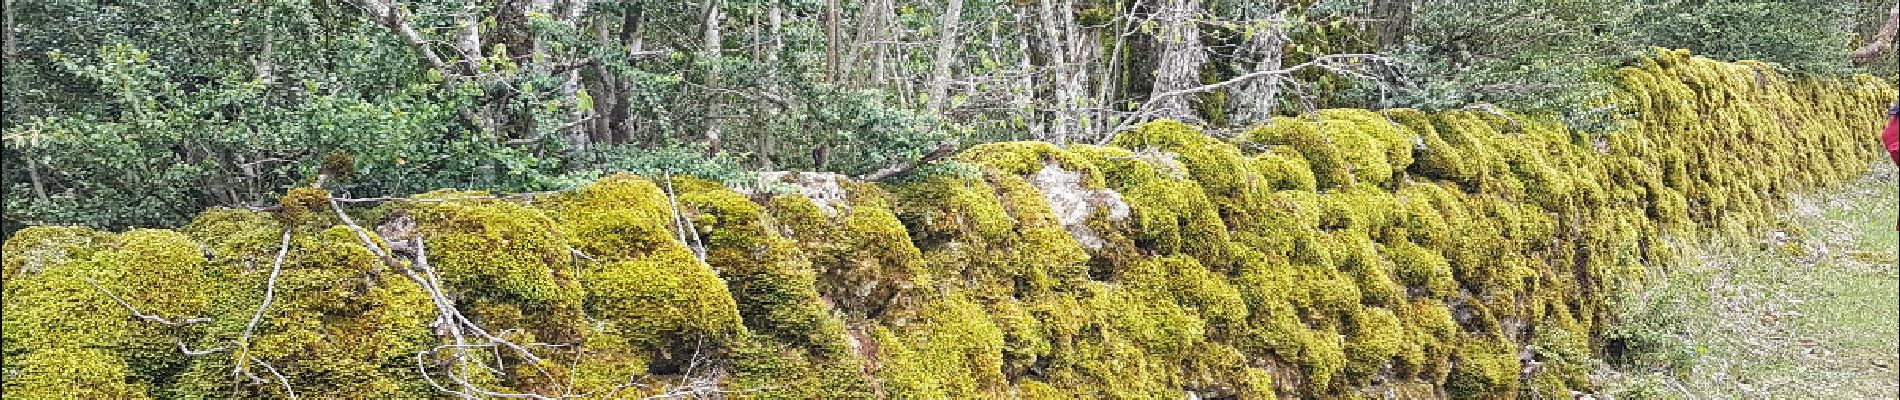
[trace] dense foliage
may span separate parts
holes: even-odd
[[[1575,126],[1596,131],[1615,109],[1595,106],[1616,82],[1613,72],[1653,46],[1693,49],[1722,59],[1763,59],[1796,74],[1843,74],[1863,69],[1847,62],[1848,47],[1872,40],[1888,5],[1873,1],[1705,1],[1177,0],[1126,2],[1101,0],[553,0],[547,1],[333,0],[283,2],[7,0],[4,61],[5,225],[176,226],[206,206],[265,207],[286,188],[323,174],[326,155],[341,161],[325,186],[351,198],[401,195],[450,188],[522,192],[568,188],[614,170],[656,171],[740,182],[753,171],[787,169],[862,174],[931,153],[942,144],[960,147],[1001,140],[1102,143],[1135,123],[1164,118],[1200,122],[1226,136],[1278,117],[1332,107],[1453,109],[1484,101],[1531,112],[1557,112]]]

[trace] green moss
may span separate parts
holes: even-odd
[[[1519,371],[1521,367],[1514,344],[1496,338],[1472,337],[1463,339],[1454,355],[1445,390],[1455,399],[1481,399],[1512,398],[1517,392]]]
[[[1167,178],[1186,179],[1186,167],[1166,154],[1153,151],[1138,153],[1128,149],[1079,144],[1070,146],[1069,150],[1100,170],[1107,188],[1121,190],[1145,182]]]
[[[859,371],[861,361],[848,345],[843,322],[826,311],[816,287],[816,274],[809,259],[802,254],[797,243],[778,234],[764,207],[733,191],[707,181],[676,179],[681,203],[696,213],[695,224],[707,243],[707,263],[725,280],[741,321],[748,330],[735,341],[734,358],[740,364],[735,379],[744,387],[786,387],[759,394],[767,398],[831,398],[870,397],[871,388]],[[784,380],[793,376],[799,377],[790,383]]]
[[[1284,190],[1315,191],[1319,188],[1313,168],[1301,154],[1289,147],[1277,146],[1271,150],[1251,158],[1249,166],[1263,177],[1268,188],[1275,191]]]
[[[451,293],[477,302],[512,303],[549,307],[573,307],[581,300],[581,291],[572,273],[572,256],[559,228],[547,215],[522,205],[491,199],[470,198],[484,193],[438,191],[416,197],[420,199],[446,199],[441,201],[404,202],[395,205],[393,213],[400,213],[414,219],[418,236],[424,238],[431,263],[440,273]],[[603,226],[573,227],[576,236],[616,241],[619,245],[645,236],[612,230],[634,224],[609,218],[593,221]],[[611,248],[604,244],[584,248],[591,254],[608,255]],[[609,182],[592,186],[605,187],[618,184]],[[591,192],[583,191],[579,196],[588,196]]]
[[[52,348],[15,355],[9,352],[8,358],[17,360],[8,362],[9,377],[5,381],[4,389],[9,398],[30,399],[71,399],[75,398],[120,399],[150,399],[146,385],[132,382],[132,375],[125,363],[109,350],[80,348]]]
[[[1230,264],[1227,253],[1230,246],[1230,233],[1214,206],[1200,187],[1188,181],[1176,180],[1156,180],[1143,183],[1124,192],[1124,200],[1131,205],[1134,231],[1133,238],[1140,247],[1160,255],[1181,254],[1193,255],[1207,264],[1222,266]]]
[[[1113,139],[1112,145],[1137,151],[1150,150],[1175,154],[1187,170],[1189,177],[1203,189],[1207,196],[1219,205],[1224,215],[1242,214],[1251,197],[1263,192],[1261,179],[1250,170],[1246,159],[1235,146],[1212,138],[1192,127],[1178,121],[1162,120],[1141,125],[1134,130],[1123,132]]]
[[[293,233],[275,289],[275,296],[248,342],[236,343],[263,298],[270,272],[268,264],[247,270],[240,267],[228,270],[234,275],[211,290],[214,319],[207,335],[191,344],[194,348],[232,346],[232,352],[192,358],[171,390],[172,395],[183,397],[221,396],[232,391],[229,380],[231,368],[251,356],[281,370],[300,396],[325,397],[369,396],[376,397],[410,397],[426,395],[431,390],[419,381],[413,366],[415,354],[437,343],[428,325],[437,313],[427,294],[401,274],[387,269],[346,227],[336,226],[316,233]],[[221,264],[270,263],[278,251],[276,237],[265,247],[237,246],[212,261]],[[276,385],[245,385],[239,394],[246,396],[283,396]],[[244,363],[246,369],[262,369],[254,363]]]
[[[26,241],[8,243],[9,257],[30,256],[15,259],[23,266],[37,265],[37,272],[21,274],[9,282],[0,331],[8,358],[7,367],[45,371],[90,368],[82,364],[98,363],[99,371],[129,378],[99,389],[116,392],[170,380],[185,361],[177,357],[173,334],[193,335],[197,327],[175,329],[134,318],[131,312],[110,297],[108,291],[145,314],[175,322],[209,316],[209,285],[203,252],[183,234],[161,230],[135,230],[113,237],[108,244],[103,236],[86,259],[75,259],[69,247],[80,243],[72,240],[94,235],[89,231],[65,229],[24,230]],[[72,377],[29,376],[25,392],[57,397],[86,392],[84,387],[57,387],[56,382],[75,382]],[[14,355],[29,355],[17,361],[32,363],[16,365]]]
[[[917,322],[889,331],[879,328],[876,337],[882,368],[876,372],[888,395],[900,398],[993,398],[1006,394],[1008,382],[1002,374],[1003,332],[990,322],[983,308],[959,295],[953,294],[922,309]]]
[[[1395,277],[1410,288],[1412,293],[1443,299],[1452,296],[1457,291],[1457,283],[1453,277],[1449,262],[1435,251],[1408,241],[1401,241],[1384,247],[1385,253],[1396,267]]]
[[[326,214],[330,207],[330,193],[326,190],[316,187],[300,186],[289,189],[278,201],[280,209],[277,215],[279,220],[287,225],[294,225],[304,223]]]
[[[1100,171],[1085,157],[1062,149],[1051,143],[1027,141],[1025,142],[1010,142],[988,143],[974,146],[958,155],[957,159],[966,162],[993,169],[1006,174],[1017,175],[1031,175],[1040,171],[1047,165],[1053,165],[1066,170],[1082,173],[1082,185],[1089,189],[1099,189],[1105,187],[1104,180]]]
[[[1460,334],[1459,327],[1454,319],[1448,306],[1439,300],[1427,298],[1414,299],[1399,315],[1406,327],[1407,339],[1408,344],[1418,347],[1417,358],[1405,360],[1408,366],[1415,366],[1407,372],[1417,377],[1435,382],[1442,382],[1449,371],[1450,356],[1456,351],[1455,344]],[[1413,356],[1402,351],[1401,357]]]
[[[1751,234],[1774,227],[1784,194],[1857,177],[1878,154],[1863,139],[1883,121],[1865,116],[1897,92],[1875,78],[1787,78],[1758,63],[1719,63],[1670,50],[1617,73],[1623,88],[1603,103],[1630,111],[1616,133],[1569,131],[1553,118],[1479,106],[1448,112],[1336,110],[1274,121],[1228,143],[1173,120],[1144,124],[1103,146],[1019,142],[981,145],[956,157],[981,173],[927,176],[887,186],[842,180],[840,192],[807,186],[762,204],[711,181],[683,178],[661,183],[618,174],[565,194],[504,199],[447,190],[352,213],[377,233],[369,239],[407,264],[420,238],[457,307],[488,330],[523,343],[541,342],[539,366],[504,353],[492,372],[438,353],[432,360],[494,390],[590,393],[637,381],[623,396],[652,396],[695,353],[719,366],[722,387],[765,398],[1167,398],[1189,393],[1217,398],[1552,397],[1590,388],[1585,367],[1590,343],[1614,317],[1604,296],[1677,258],[1667,238]],[[276,384],[230,384],[231,367],[252,356],[278,367],[302,397],[418,398],[439,395],[415,373],[415,355],[443,343],[431,329],[436,308],[419,287],[379,259],[335,219],[323,189],[301,186],[286,193],[276,214],[231,210],[208,211],[182,230],[104,234],[80,228],[29,227],[4,243],[4,347],[9,397],[282,397]],[[1063,226],[1032,177],[1048,166],[1081,173],[1085,188],[1117,192],[1133,212],[1126,220],[1090,216],[1084,225]],[[273,258],[287,229],[292,236],[274,301],[249,341],[234,344],[259,303]],[[172,328],[137,320],[93,283],[164,319],[210,318],[212,322]],[[196,349],[230,345],[230,351],[195,357],[178,355],[178,342]],[[1086,251],[1068,230],[1080,226],[1099,238]],[[1541,363],[1524,374],[1519,354]]]
[[[1360,386],[1370,376],[1401,355],[1401,352],[1414,349],[1408,349],[1406,332],[1395,314],[1388,309],[1377,307],[1368,307],[1355,312],[1349,320],[1347,338],[1344,348],[1347,363],[1343,371],[1344,379],[1355,386]],[[1407,355],[1406,359],[1412,359],[1416,356]]]
[[[1354,172],[1340,147],[1323,129],[1321,125],[1305,119],[1288,117],[1276,117],[1270,123],[1244,133],[1245,142],[1273,146],[1286,146],[1300,153],[1311,168],[1318,188],[1325,189],[1350,187],[1355,183]]]
[[[87,258],[100,246],[110,240],[112,236],[81,227],[34,226],[21,229],[4,243],[4,248],[0,248],[0,273],[4,274],[0,281],[5,282],[6,293],[11,294],[14,287],[11,283],[16,276],[33,276],[51,267]]]

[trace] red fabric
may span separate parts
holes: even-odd
[[[1893,162],[1900,166],[1900,114],[1890,113],[1889,122],[1883,132],[1881,139]],[[1900,231],[1900,221],[1896,221],[1896,231]],[[1897,105],[1894,111],[1900,111],[1900,105]]]
[[[1900,115],[1890,115],[1889,121],[1882,135],[1881,139],[1890,155],[1890,157],[1896,164],[1900,164]]]

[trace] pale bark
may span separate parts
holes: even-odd
[[[457,33],[451,47],[461,54],[462,71],[469,76],[477,76],[480,72],[479,64],[482,58],[482,44],[480,34],[480,25],[478,17],[482,12],[474,0],[466,0],[462,8],[461,13],[457,20]]]
[[[1199,84],[1200,67],[1208,60],[1199,37],[1200,32],[1195,14],[1201,9],[1199,0],[1164,0],[1158,9],[1155,18],[1160,26],[1155,38],[1161,50],[1154,74],[1151,95],[1145,108],[1150,110],[1149,115],[1154,117],[1192,120],[1196,118],[1188,97],[1163,94],[1194,87]]]
[[[1079,87],[1074,87],[1071,69],[1072,63],[1069,46],[1065,32],[1065,20],[1070,19],[1068,11],[1057,12],[1056,7],[1056,0],[1039,0],[1040,23],[1038,27],[1045,54],[1048,60],[1046,75],[1049,79],[1053,101],[1049,136],[1040,139],[1064,144],[1069,140],[1073,118],[1072,114],[1079,91]]]
[[[927,108],[940,113],[945,112],[945,105],[949,103],[947,99],[951,75],[951,68],[955,58],[955,52],[960,42],[959,29],[964,0],[946,0],[945,7],[939,19],[940,32],[933,59],[931,77],[927,99]]]
[[[1259,79],[1249,81],[1235,89],[1233,114],[1236,125],[1268,120],[1274,115],[1281,87],[1282,75],[1269,75]],[[1285,38],[1281,26],[1282,21],[1275,19],[1259,22],[1246,42],[1246,51],[1257,58],[1253,69],[1254,73],[1281,69],[1283,65]]]
[[[832,84],[836,85],[843,80],[840,62],[840,50],[843,45],[840,32],[841,18],[841,9],[840,0],[827,0],[827,5],[825,26],[827,41],[827,76]]]
[[[36,197],[42,201],[48,201],[49,197],[38,166],[38,161],[30,158],[26,160],[27,170],[33,191]]]
[[[1033,77],[1035,69],[1031,55],[1031,48],[1027,35],[1018,35],[1016,41],[1019,66],[1018,76],[1013,91],[1015,95],[1013,105],[1015,110],[1035,110],[1036,88]],[[1028,128],[1030,137],[1039,139],[1044,137],[1044,126],[1036,117],[1035,112],[1030,112],[1023,119]],[[1028,28],[1023,25],[1018,28]]]
[[[703,35],[703,52],[701,57],[709,61],[705,85],[709,87],[716,87],[719,83],[718,59],[722,50],[721,21],[724,15],[717,0],[708,0],[706,7]],[[719,95],[708,93],[702,115],[705,120],[704,139],[708,145],[707,152],[709,156],[721,153],[723,141],[723,124],[718,113]]]
[[[779,80],[779,54],[784,50],[783,15],[783,9],[781,3],[773,0],[767,15],[767,34],[769,41],[764,52],[765,65],[769,67],[764,82],[764,92],[773,93],[777,91]],[[758,136],[758,164],[762,170],[774,170],[773,156],[775,152],[775,138],[767,132],[761,132]],[[761,104],[759,108],[767,111],[775,119],[778,113],[778,108],[772,105]]]
[[[1893,50],[1896,33],[1900,31],[1900,4],[1890,10],[1888,19],[1869,43],[1853,53],[1853,60],[1858,64],[1868,64],[1878,60]]]

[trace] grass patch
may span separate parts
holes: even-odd
[[[1656,273],[1648,283],[1617,298],[1620,322],[1606,330],[1606,362],[1596,373],[1611,394],[1624,399],[1669,398],[1896,398],[1896,349],[1900,349],[1900,296],[1896,296],[1895,249],[1895,169],[1884,165],[1861,180],[1831,192],[1796,197],[1784,218],[1788,228],[1752,242],[1707,243],[1683,247],[1686,260],[1674,269]]]

